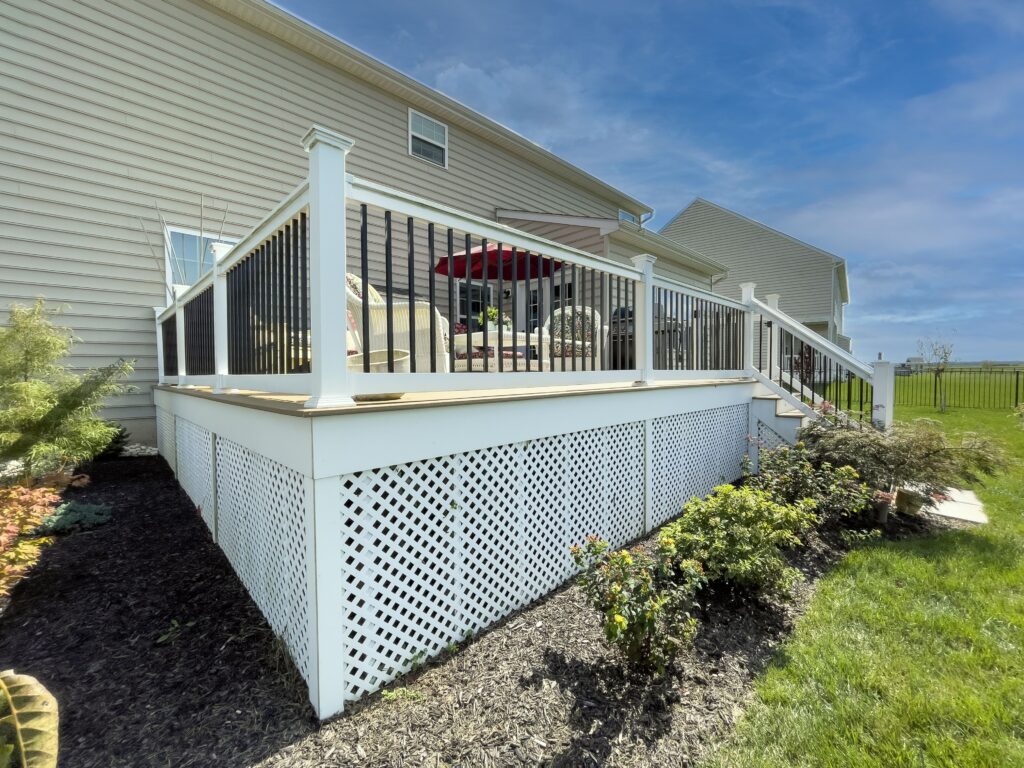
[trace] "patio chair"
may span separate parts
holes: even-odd
[[[499,372],[499,359],[496,345],[486,347],[476,347],[469,351],[457,350],[455,354],[455,371],[470,371],[484,372],[484,359],[487,358],[487,372]],[[512,370],[512,359],[517,357],[520,361],[526,358],[524,354],[513,349],[503,349],[501,356],[504,360],[503,370],[507,372]],[[455,323],[454,332],[456,336],[467,333],[467,324]],[[524,363],[520,362],[517,368],[525,370]]]
[[[551,358],[553,351],[555,362],[553,370],[559,371],[563,370],[573,370],[572,357],[576,358],[576,370],[597,370],[601,368],[600,352],[593,347],[599,339],[607,339],[608,328],[602,322],[600,315],[597,311],[585,306],[554,309],[542,329],[538,330],[539,337],[538,352],[541,359],[547,363]],[[563,314],[565,318],[565,336],[564,345],[561,336]]]
[[[430,337],[430,320],[432,311],[435,318],[435,359],[437,372],[448,372],[448,323],[440,313],[427,302],[411,300],[407,297],[394,297],[392,304],[393,342],[395,350],[409,351],[412,347],[409,321],[411,304],[415,320],[415,356],[416,372],[431,372]],[[388,305],[373,285],[368,285],[366,301],[369,319],[369,329],[363,329],[363,310],[362,281],[357,275],[346,274],[346,296],[349,319],[349,344],[356,343],[358,352],[387,351]]]

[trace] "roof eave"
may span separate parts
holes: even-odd
[[[628,222],[620,222],[618,229],[609,236],[629,242],[629,244],[642,250],[652,245],[655,249],[669,252],[681,263],[704,273],[713,279],[728,273],[728,268],[723,264],[694,249],[684,245],[653,231],[641,228]]]

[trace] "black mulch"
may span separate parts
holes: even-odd
[[[70,492],[83,501],[114,506],[111,524],[61,538],[16,590],[0,621],[0,664],[37,677],[57,696],[61,709],[61,768],[96,766],[281,766],[562,766],[687,766],[714,745],[733,723],[751,693],[752,679],[768,662],[812,592],[813,579],[842,553],[837,543],[816,538],[796,563],[811,579],[788,605],[711,594],[700,634],[675,675],[658,682],[626,675],[603,640],[595,616],[575,587],[567,587],[515,615],[452,654],[446,654],[323,726],[315,724],[304,686],[161,458],[133,458],[95,464],[90,486]]]

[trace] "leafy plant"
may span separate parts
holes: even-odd
[[[33,533],[37,535],[61,535],[80,530],[88,530],[108,522],[111,518],[111,509],[109,505],[101,504],[90,504],[78,501],[70,501],[59,506],[34,529]]]
[[[0,596],[6,596],[12,587],[35,563],[48,540],[28,537],[51,513],[60,499],[54,488],[43,486],[0,486]]]
[[[116,432],[110,441],[102,451],[95,456],[96,460],[111,460],[119,457],[126,446],[130,435],[126,428],[115,422],[111,422],[110,426],[116,429]]]
[[[695,560],[702,565],[709,581],[726,583],[754,590],[771,590],[786,593],[799,578],[798,572],[786,564],[782,550],[799,544],[801,535],[816,522],[813,500],[803,499],[794,504],[779,504],[767,492],[758,488],[721,485],[706,499],[694,499],[687,503],[680,518],[664,527],[659,536],[659,548],[678,569]]]
[[[59,712],[57,702],[51,693],[33,677],[17,674],[12,670],[0,671],[0,766],[16,768],[53,768],[57,765]]]
[[[172,619],[168,629],[159,636],[156,641],[157,646],[173,642],[180,636],[185,629],[193,627],[196,623],[194,620],[183,623],[176,619]]]
[[[818,465],[827,462],[837,465],[849,464],[873,488],[891,493],[902,487],[917,486],[925,496],[930,497],[952,486],[975,483],[986,475],[992,475],[1006,467],[1005,453],[999,444],[989,438],[970,432],[950,436],[943,431],[939,422],[929,419],[918,419],[911,422],[898,422],[885,432],[846,425],[824,425],[812,423],[801,431],[801,439],[805,441],[810,458]]]
[[[815,465],[805,443],[799,442],[794,446],[781,446],[774,449],[761,451],[759,459],[760,473],[747,479],[747,486],[765,491],[776,501],[785,504],[795,504],[804,499],[814,500],[817,516],[821,521],[846,518],[859,514],[869,507],[872,499],[872,491],[866,484],[862,483],[855,469],[849,466],[836,467],[826,461]]]
[[[487,306],[485,310],[478,314],[478,318],[480,325],[484,325],[486,321],[496,325],[500,324],[507,328],[511,326],[511,318],[508,314],[500,312],[499,308],[495,306]]]
[[[589,536],[581,546],[573,546],[570,551],[576,565],[584,570],[579,579],[580,586],[591,603],[601,614],[605,638],[618,648],[629,664],[638,668],[663,672],[683,647],[692,640],[697,622],[690,614],[695,593],[704,580],[701,566],[696,562],[679,561],[672,564],[660,552],[656,560],[639,550],[610,551],[609,543],[595,536]]]
[[[74,341],[69,331],[54,324],[55,311],[48,310],[41,298],[33,307],[14,305],[10,308],[9,326],[0,328],[0,463],[21,460],[32,477],[58,471],[92,458],[106,447],[118,429],[96,416],[104,398],[127,391],[121,380],[132,371],[133,363],[123,360],[103,368],[75,375],[59,362],[70,353]]]

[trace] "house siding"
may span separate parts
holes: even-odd
[[[654,273],[705,290],[710,290],[710,278],[708,274],[701,273],[664,258],[660,258],[655,261],[654,268]],[[622,243],[616,242],[612,237],[608,235],[608,257],[620,263],[633,266],[632,257],[638,254],[637,249]]]
[[[838,291],[833,291],[834,271],[832,258],[814,249],[701,200],[697,200],[663,228],[661,234],[696,250],[726,265],[730,274],[713,284],[715,292],[737,300],[741,298],[740,283],[753,281],[757,284],[756,293],[759,298],[771,293],[780,293],[780,309],[801,321],[826,321],[835,315],[833,296],[838,297]]]
[[[81,339],[71,363],[80,367],[106,364],[122,356],[136,358],[135,393],[115,400],[105,414],[123,423],[136,439],[153,440],[151,387],[158,375],[152,307],[164,305],[163,236],[157,206],[168,224],[223,232],[229,238],[243,235],[305,176],[307,161],[298,141],[312,123],[321,123],[355,139],[348,166],[352,173],[492,219],[496,208],[547,210],[574,215],[616,216],[618,204],[456,126],[449,126],[449,168],[443,170],[407,154],[407,103],[202,4],[185,0],[115,2],[98,0],[4,0],[0,15],[0,322],[11,302],[25,303],[43,295],[51,305],[68,304],[64,320]]]
[[[599,228],[511,218],[500,218],[501,223],[571,247],[601,256],[605,256],[605,239],[600,233]]]

